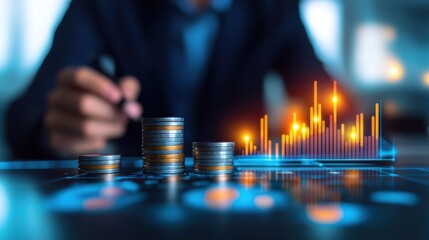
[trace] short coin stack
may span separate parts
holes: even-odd
[[[182,174],[184,171],[184,119],[175,117],[167,117],[163,118],[142,118],[142,147],[143,167],[143,171],[148,174]]]
[[[194,169],[195,173],[202,174],[228,174],[233,172],[234,168],[233,163],[233,159],[235,146],[235,142],[193,142]]]
[[[78,156],[78,162],[79,172],[83,173],[92,174],[99,174],[116,173],[120,171],[121,155],[117,154],[83,154]]]

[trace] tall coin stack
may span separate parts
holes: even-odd
[[[194,172],[200,174],[214,175],[219,174],[228,174],[233,172],[234,168],[233,163],[233,159],[235,146],[235,142],[193,142],[194,169]]]
[[[120,171],[121,155],[117,154],[83,154],[78,156],[78,167],[80,173],[95,174],[101,174],[116,173]]]
[[[180,174],[184,172],[184,119],[175,117],[168,117],[164,118],[142,118],[142,146],[143,168],[143,172],[150,174]]]

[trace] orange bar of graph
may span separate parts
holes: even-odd
[[[283,159],[285,156],[285,134],[282,134],[281,141],[281,155]]]
[[[317,147],[318,151],[317,149],[317,154],[320,159],[321,153],[321,125],[322,119],[321,121],[322,116],[321,114],[322,108],[321,104],[318,104],[318,138],[317,143],[318,141]]]
[[[310,133],[309,144],[309,153],[312,154],[314,153],[314,143],[313,139],[314,127],[314,114],[313,107],[310,107],[310,130],[309,135]]]
[[[346,154],[345,153],[345,124],[341,124],[341,157],[342,155],[345,159]]]
[[[255,144],[253,147],[253,154],[256,155],[257,153],[257,147]]]
[[[325,130],[327,130],[324,128],[326,128],[325,124],[326,124],[324,120],[323,119],[321,126],[322,131],[321,138],[321,148],[320,153],[321,151],[321,155],[324,159],[326,157],[325,148],[326,148],[325,146],[326,144],[325,137],[327,134]]]
[[[279,144],[277,143],[275,143],[275,155],[277,159],[279,156]]]
[[[250,141],[249,152],[250,155],[254,154],[253,153],[253,141]]]
[[[378,140],[379,138],[379,105],[377,102],[375,105],[375,139]]]
[[[249,142],[247,138],[245,141],[245,156],[248,156],[249,152]]]
[[[352,158],[355,158],[356,146],[356,128],[354,125],[352,128],[352,132],[351,151]]]
[[[356,129],[355,136],[356,134],[355,143],[356,145],[355,150],[355,154],[356,154],[355,158],[359,158],[359,150],[360,134],[360,121],[359,114],[357,114],[356,117]]]
[[[337,141],[335,132],[337,131],[337,100],[338,102],[337,95],[337,81],[334,81],[333,84],[333,92],[334,90],[333,97],[333,128],[334,138],[333,140],[334,144],[333,148],[334,154],[337,150]]]
[[[263,152],[266,154],[268,154],[267,147],[268,149],[268,115],[264,115],[264,148]]]
[[[363,113],[360,113],[360,146],[363,147],[364,145],[364,119],[363,121],[364,117]]]
[[[336,142],[337,149],[335,154],[335,158],[340,158],[340,150],[339,145],[340,147],[341,130],[339,129],[337,129],[337,134],[335,135],[337,135],[336,139],[337,143]]]
[[[264,118],[261,118],[260,121],[260,145],[261,153],[264,154]]]
[[[374,158],[375,156],[375,145],[374,147],[375,143],[375,117],[373,116],[371,116],[371,157]]]
[[[301,147],[301,135],[298,135],[297,138],[297,157],[301,157],[302,156]]]
[[[289,141],[289,135],[286,135],[285,142],[285,146],[286,144],[285,149],[285,154],[288,158],[290,153],[289,144],[290,146]]]
[[[379,104],[377,102],[375,105],[375,155],[376,153],[375,157],[379,158],[379,139],[380,133],[379,129],[380,123]]]
[[[329,127],[330,129],[329,136],[330,134],[329,139],[329,154],[330,158],[334,158],[333,154],[334,150],[333,145],[333,140],[332,138],[334,130],[333,127],[333,117],[331,114],[329,117],[330,127]]]
[[[325,154],[324,158],[330,158],[331,156],[329,154],[329,132],[331,130],[327,127],[326,126],[325,135]]]
[[[270,140],[268,140],[268,157],[272,158],[271,157],[272,153],[272,141]]]

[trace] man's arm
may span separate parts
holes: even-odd
[[[91,1],[79,0],[73,0],[55,34],[54,41],[49,53],[43,63],[31,84],[22,96],[13,103],[8,110],[6,122],[6,136],[15,158],[55,157],[53,153],[48,146],[47,133],[43,123],[43,116],[46,111],[46,103],[48,94],[56,85],[56,80],[58,72],[64,67],[83,66],[81,65],[89,66],[94,59],[102,53],[105,48],[103,44],[102,37],[96,26],[97,24],[94,16],[96,16],[94,7],[90,5]]]

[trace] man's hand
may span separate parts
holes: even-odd
[[[45,124],[49,132],[49,145],[56,153],[77,154],[88,152],[96,152],[103,149],[109,139],[121,137],[125,133],[127,123],[129,118],[138,119],[142,112],[142,107],[136,100],[140,91],[140,83],[133,77],[125,77],[119,80],[118,86],[105,76],[87,67],[79,67],[81,68],[65,69],[58,74],[58,85],[50,94],[48,98],[48,108],[45,117]],[[123,109],[119,108],[118,104],[123,98],[127,101]]]

